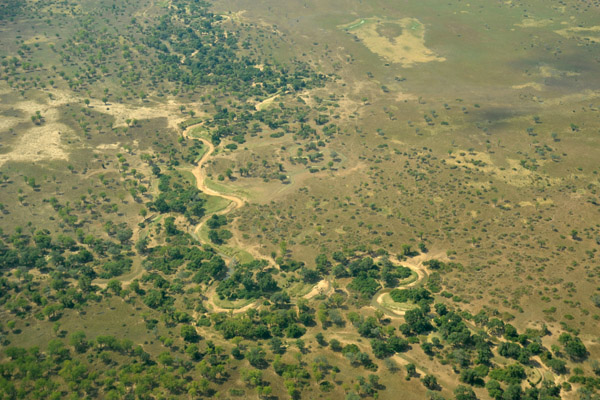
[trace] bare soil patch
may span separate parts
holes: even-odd
[[[398,20],[384,20],[377,18],[365,18],[338,27],[356,35],[371,51],[388,61],[400,64],[404,67],[411,67],[418,63],[425,63],[435,61],[445,61],[445,58],[437,55],[425,45],[425,28],[416,18],[405,18]]]

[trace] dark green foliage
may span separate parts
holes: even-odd
[[[409,278],[412,274],[412,269],[402,266],[396,266],[392,264],[389,260],[385,259],[382,263],[381,277],[386,287],[393,287],[397,285],[399,281],[405,279]]]
[[[416,365],[412,363],[409,363],[405,365],[405,367],[407,374],[407,380],[417,375],[416,366]]]
[[[311,269],[303,267],[300,271],[299,273],[305,283],[317,283],[320,279],[321,281],[321,277],[318,271],[316,270]]]
[[[347,266],[351,276],[358,277],[356,276],[362,275],[366,277],[379,278],[379,268],[373,261],[370,257],[366,257],[361,259],[353,261]]]
[[[561,388],[548,380],[544,380],[540,388],[530,388],[526,390],[522,398],[522,399],[527,400],[561,400]]]
[[[70,335],[69,344],[74,347],[75,351],[79,353],[83,353],[88,349],[89,345],[89,343],[87,342],[85,333],[82,331],[76,331]]]
[[[359,334],[364,337],[373,338],[377,338],[381,336],[381,328],[375,317],[370,316],[366,318],[359,314],[358,318],[351,317],[351,320],[354,326],[356,327]]]
[[[100,277],[106,279],[119,276],[129,271],[131,268],[133,261],[129,258],[123,258],[107,262],[102,266],[103,272],[100,273]]]
[[[520,400],[522,397],[523,392],[520,384],[510,384],[505,390],[503,395],[503,399],[510,400]]]
[[[373,339],[371,341],[371,345],[373,353],[377,358],[383,359],[391,356],[397,353],[401,353],[409,350],[410,348],[408,341],[396,336],[391,337],[386,339],[387,340]]]
[[[505,325],[503,321],[497,318],[492,318],[487,324],[487,326],[491,334],[498,336],[499,336],[503,334],[505,329]]]
[[[401,303],[407,302],[418,303],[423,300],[429,302],[433,300],[430,293],[427,289],[421,288],[409,288],[405,289],[395,289],[390,292],[390,297],[395,301]]]
[[[422,334],[427,332],[431,330],[432,326],[426,314],[424,314],[422,310],[418,308],[409,310],[405,314],[405,318],[406,324],[403,324],[408,327],[408,331],[417,334]]]
[[[183,339],[187,342],[194,343],[196,343],[199,339],[200,338],[196,330],[193,326],[187,325],[183,325],[181,328],[181,335]]]
[[[277,307],[283,308],[287,308],[290,302],[290,296],[284,291],[280,291],[272,294],[270,298],[271,302]]]
[[[460,374],[459,380],[464,383],[468,384],[472,386],[483,386],[484,381],[480,375],[476,370],[466,368],[468,369],[463,369]]]
[[[516,341],[518,338],[518,332],[515,327],[510,324],[505,324],[504,329],[504,336],[507,340]]]
[[[424,386],[429,389],[432,390],[439,390],[439,385],[435,376],[428,374],[421,379],[421,380]]]
[[[504,391],[498,381],[492,379],[486,384],[486,388],[491,398],[495,400],[502,400],[503,395]]]
[[[274,360],[272,365],[277,375],[286,377],[288,379],[293,379],[296,383],[292,386],[288,384],[288,394],[291,388],[293,393],[292,398],[299,395],[296,385],[301,387],[306,386],[310,383],[311,376],[307,370],[303,368],[301,364],[287,364],[281,361],[280,356],[276,356]]]
[[[462,385],[458,385],[454,391],[455,399],[458,400],[477,400],[477,397],[475,393],[472,388]]]
[[[280,290],[276,282],[271,275],[271,272],[260,270],[266,265],[266,261],[253,261],[253,262],[236,266],[235,270],[231,276],[220,282],[217,288],[218,295],[222,298],[231,300],[240,299],[252,299],[264,296],[269,296],[273,293]]]
[[[347,345],[342,351],[342,354],[349,360],[352,365],[357,366],[361,365],[368,369],[372,369],[376,368],[372,361],[367,353],[362,352],[354,348],[350,349],[349,350]]]
[[[447,314],[448,313],[448,309],[446,305],[442,303],[436,303],[434,306],[434,308],[436,312],[439,316],[443,316]]]
[[[217,229],[227,224],[227,217],[223,215],[220,215],[214,214],[206,221],[206,225],[211,229]]]
[[[247,359],[252,366],[262,369],[267,367],[268,365],[266,358],[266,352],[262,348],[258,347],[254,347],[249,349],[249,351],[245,354],[245,358]]]
[[[322,332],[318,332],[315,336],[315,338],[320,346],[327,346],[328,343],[327,342]]]
[[[211,229],[208,234],[209,240],[213,243],[217,245],[220,245],[226,242],[233,236],[231,232],[227,230],[223,229],[219,229],[217,230]]]
[[[438,271],[434,271],[428,276],[426,288],[429,290],[433,293],[439,293],[442,289],[441,281],[442,283],[442,281],[440,273]]]
[[[334,267],[332,272],[335,278],[344,278],[349,276],[349,272],[348,271],[342,264],[339,264]]]
[[[225,339],[231,339],[238,336],[248,339],[267,339],[272,336],[268,327],[263,323],[254,321],[248,317],[245,316],[233,318],[229,318],[224,314],[214,314],[213,318],[215,325],[215,329],[221,333]]]
[[[174,212],[185,215],[189,219],[200,218],[204,216],[204,211],[205,199],[201,196],[201,192],[196,188],[188,184],[180,178],[174,177],[167,175],[161,175],[159,186],[160,193],[155,201],[148,204],[148,209],[164,213]]]
[[[374,296],[381,287],[378,281],[364,273],[362,273],[354,278],[348,286],[348,288],[355,291],[360,293],[363,298],[369,298]]]
[[[172,244],[168,246],[159,246],[152,248],[143,263],[146,270],[153,271],[159,271],[165,274],[170,275],[176,272],[181,267],[185,265],[186,269],[194,272],[192,280],[195,283],[208,283],[214,280],[221,280],[226,276],[227,267],[223,259],[219,256],[209,247],[202,248],[195,246]]]
[[[545,364],[552,369],[552,371],[558,374],[564,374],[567,372],[566,363],[565,361],[557,358],[551,358],[544,361]]]
[[[342,351],[342,347],[340,342],[336,339],[332,339],[329,341],[329,345],[332,350],[336,352]]]
[[[174,236],[179,234],[180,233],[175,224],[175,218],[171,216],[166,218],[165,217],[164,225],[165,231],[168,236]]]
[[[285,333],[286,337],[291,338],[298,338],[302,336],[306,333],[306,328],[303,327],[295,323],[291,323],[285,330]]]
[[[562,333],[559,338],[559,341],[564,347],[566,354],[570,356],[572,359],[579,360],[586,358],[588,354],[588,352],[585,346],[579,337],[570,335],[569,333]]]
[[[519,344],[508,342],[503,342],[499,345],[498,349],[498,353],[503,356],[509,358],[517,359],[521,353],[522,348]]]
[[[218,256],[213,256],[209,261],[200,263],[193,266],[191,262],[187,267],[196,271],[192,279],[193,283],[199,283],[201,282],[208,283],[214,280],[222,280],[226,275],[227,271],[227,267],[224,260]]]
[[[291,272],[293,272],[297,270],[302,268],[305,264],[304,262],[292,260],[292,259],[284,259],[280,257],[280,258],[277,259],[277,263],[282,271]]]
[[[286,349],[282,341],[279,337],[274,337],[269,340],[269,345],[271,349],[271,351],[275,354],[284,354],[286,350]]]
[[[316,257],[315,261],[316,265],[316,269],[320,274],[324,274],[324,275],[329,273],[331,268],[331,263],[328,259],[326,254],[320,254]]]
[[[163,290],[150,289],[146,294],[143,299],[143,301],[148,307],[156,309],[160,308],[165,307],[173,303],[174,299],[167,295],[165,291]]]
[[[385,342],[381,340],[377,339],[371,339],[371,345],[373,353],[377,358],[382,359],[389,357],[395,354],[395,350]]]
[[[452,262],[446,263],[435,259],[431,259],[423,262],[423,266],[424,265],[430,268],[428,269],[439,271],[443,271],[445,272],[450,271],[454,269],[462,270],[464,268],[461,264]]]
[[[510,384],[518,384],[527,377],[524,368],[519,364],[511,364],[504,368],[497,368],[492,370],[489,375],[493,379]]]
[[[461,316],[454,312],[450,312],[440,317],[435,319],[435,321],[438,326],[438,330],[442,336],[443,339],[453,346],[458,347],[468,347],[472,345],[472,341],[471,332],[463,321]]]

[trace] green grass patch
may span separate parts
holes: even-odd
[[[194,161],[196,162],[194,163],[198,163],[202,158],[208,151],[208,146],[204,145],[203,145],[201,150],[200,151],[198,155]]]
[[[415,271],[411,271],[411,276],[402,280],[399,281],[398,286],[398,287],[405,286],[414,282],[418,279],[418,275]]]
[[[413,309],[418,308],[418,306],[411,302],[405,302],[401,303],[394,301],[388,293],[385,293],[382,298],[381,305],[387,308],[391,309],[395,311],[407,311]]]
[[[287,289],[288,293],[293,297],[302,297],[310,292],[315,285],[313,284],[309,284],[302,282],[298,282]]]
[[[191,118],[180,123],[179,125],[181,129],[185,129],[191,126],[196,125],[203,122],[205,120],[202,118]]]
[[[198,126],[198,127],[192,129],[190,133],[189,134],[190,137],[196,138],[200,138],[205,139],[210,141],[210,135],[208,130],[202,126]]]
[[[204,184],[209,188],[220,193],[234,195],[239,197],[248,198],[250,197],[248,192],[238,189],[234,189],[229,186],[224,185],[216,182],[206,177]]]
[[[194,186],[196,186],[196,179],[192,172],[186,169],[181,169],[179,171],[185,180],[190,184]]]
[[[232,202],[222,197],[216,196],[210,196],[206,195],[205,214],[210,215],[218,212],[228,207]]]
[[[388,313],[397,314],[401,314],[409,310],[414,309],[419,307],[416,304],[407,302],[403,303],[399,303],[394,301],[389,294],[390,293],[386,293],[382,295],[381,302],[377,302],[379,295],[375,296],[372,302],[372,305],[381,310]]]
[[[360,21],[353,23],[343,27],[342,29],[347,31],[355,29],[361,26],[367,22],[365,19],[361,19]]]
[[[208,237],[208,233],[209,229],[207,225],[202,225],[201,229],[195,235],[201,243],[207,243],[217,250],[217,252],[228,258],[237,260],[240,263],[247,263],[253,261],[254,257],[249,253],[242,249],[231,247],[224,245],[217,245],[211,242]]]

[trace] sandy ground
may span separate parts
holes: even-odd
[[[390,261],[396,265],[401,265],[409,268],[417,274],[417,279],[405,285],[401,285],[400,287],[405,288],[413,287],[421,283],[428,275],[427,269],[423,263],[428,260],[435,259],[445,259],[445,253],[440,251],[435,253],[424,253],[406,260],[400,261],[395,257],[391,257]],[[401,317],[405,314],[406,310],[398,309],[392,309],[385,307],[384,302],[386,294],[389,296],[390,289],[384,289],[375,295],[371,307],[375,309],[379,308],[387,313],[390,317]]]
[[[445,61],[445,58],[439,56],[425,46],[425,30],[423,25],[417,20],[413,18],[405,18],[398,20],[380,20],[377,18],[366,18],[338,28],[347,29],[349,33],[355,35],[372,51],[388,61],[400,64],[404,67],[411,67],[418,63],[425,63],[435,61]],[[401,28],[401,34],[392,38],[383,36],[377,31],[382,27],[384,23],[390,24],[394,24]]]
[[[325,295],[329,295],[333,293],[333,288],[331,284],[328,280],[324,279],[319,282],[312,288],[310,292],[303,296],[306,299],[310,299],[318,295],[324,294]]]
[[[21,112],[26,116],[22,118],[2,118],[0,122],[0,132],[5,143],[6,138],[10,139],[10,130],[19,124],[30,123],[31,127],[19,132],[19,138],[2,148],[4,154],[0,154],[0,166],[9,161],[25,161],[34,162],[46,160],[68,160],[72,146],[66,143],[65,138],[78,134],[70,128],[60,122],[59,107],[69,104],[79,104],[85,108],[84,99],[60,90],[47,89],[48,98],[43,100],[25,100],[10,104],[0,104],[0,110],[14,109]],[[127,126],[127,120],[143,120],[159,118],[168,118],[170,128],[178,129],[178,124],[186,119],[187,115],[182,114],[178,104],[174,101],[169,101],[165,104],[153,104],[134,106],[110,102],[106,104],[97,99],[90,99],[89,108],[113,116],[115,120],[114,127]],[[40,125],[34,125],[30,119],[38,110],[44,119]]]

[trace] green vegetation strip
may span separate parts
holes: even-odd
[[[216,306],[221,308],[234,310],[239,309],[253,303],[257,299],[241,299],[232,301],[230,300],[220,299],[216,294],[212,301]]]
[[[366,23],[366,21],[367,20],[363,19],[362,20],[358,22],[344,28],[344,30],[351,30],[359,27]]]
[[[238,248],[229,247],[224,245],[218,245],[211,242],[208,236],[209,228],[205,225],[203,225],[197,233],[197,239],[202,243],[211,243],[211,246],[219,253],[230,259],[233,259],[240,263],[247,263],[253,261],[254,257],[249,253],[242,249]]]

